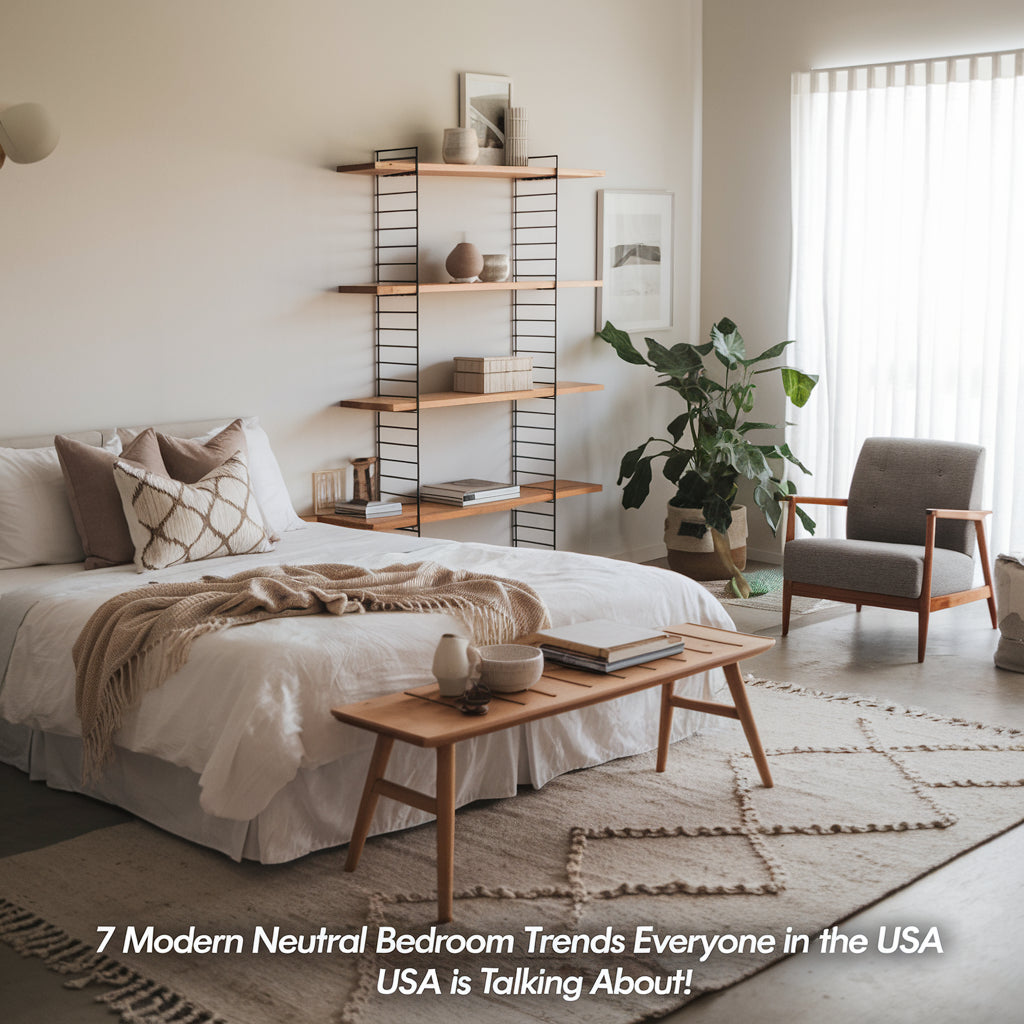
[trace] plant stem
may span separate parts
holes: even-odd
[[[715,552],[727,567],[735,583],[735,587],[740,597],[745,599],[750,597],[751,593],[750,585],[732,559],[730,543],[726,535],[711,527],[712,540]]]

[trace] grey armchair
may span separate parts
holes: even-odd
[[[857,462],[847,499],[791,496],[784,553],[783,615],[782,636],[788,635],[793,596],[820,597],[848,603],[914,611],[918,614],[918,662],[924,661],[930,612],[978,600],[987,600],[994,629],[998,624],[983,523],[989,512],[976,510],[983,477],[984,448],[972,445],[914,439],[871,438],[865,441]],[[846,538],[794,538],[796,504],[838,505],[847,507]],[[985,586],[973,587],[975,542],[982,565]]]

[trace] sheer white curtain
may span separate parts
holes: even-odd
[[[934,438],[983,444],[987,451],[985,506],[996,511],[988,529],[993,553],[1024,547],[1024,109],[1024,51],[950,59],[794,74],[792,110],[793,260],[789,320],[793,365],[820,374],[819,386],[788,432],[791,446],[814,474],[797,482],[800,492],[825,496],[845,496],[861,441],[873,435]],[[818,509],[819,534],[841,532],[841,517]]]

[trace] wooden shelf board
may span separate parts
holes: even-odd
[[[424,393],[419,396],[419,408],[423,409],[526,400],[549,397],[556,395],[604,390],[604,386],[600,384],[570,381],[558,381],[556,388],[546,386],[525,390],[484,394],[448,391]],[[341,401],[337,404],[342,407],[380,412],[399,412],[414,411],[416,407],[415,397],[370,397]]]
[[[522,486],[519,497],[465,507],[455,506],[435,502],[423,501],[420,505],[420,524],[506,511],[522,506],[549,501],[552,497],[551,481],[542,481],[534,485]],[[340,515],[322,515],[317,517],[317,521],[341,526],[374,531],[391,531],[416,525],[416,506],[414,502],[403,503],[403,512],[399,515],[372,520]],[[566,480],[557,480],[554,496],[556,500],[588,493],[595,493],[603,490],[600,484]]]
[[[551,290],[557,288],[577,288],[602,287],[603,282],[599,280],[569,281],[536,280],[530,281],[481,282],[477,281],[465,283],[448,282],[419,283],[418,288],[420,294],[444,292]],[[346,294],[397,295],[412,295],[417,293],[417,285],[413,282],[405,283],[395,283],[344,285],[338,286],[338,291]]]
[[[418,166],[418,173],[422,176],[432,176],[458,178],[517,179],[553,177],[556,169],[550,166],[465,165],[421,162]],[[391,160],[345,165],[341,165],[336,168],[339,173],[348,173],[372,176],[399,174],[410,174],[417,170],[416,162],[408,160]],[[602,177],[606,174],[603,170],[558,168],[558,179],[577,179]]]

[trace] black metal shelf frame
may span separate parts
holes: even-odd
[[[411,163],[412,169],[374,176],[374,260],[376,284],[414,283],[415,293],[404,295],[376,294],[374,312],[376,396],[415,398],[415,409],[404,412],[375,412],[375,439],[382,499],[416,501],[416,523],[402,529],[420,534],[420,498],[421,475],[420,430],[419,163],[418,146],[376,150],[375,160]],[[553,481],[557,480],[557,396],[511,403],[511,466],[513,482],[525,485],[552,480],[552,500],[511,510],[510,544],[555,549],[557,539]],[[557,280],[558,156],[529,157],[554,172],[512,180],[512,281]],[[511,354],[534,356],[534,385],[554,387],[557,380],[557,287],[538,291],[511,291]]]
[[[405,412],[376,412],[375,417],[375,440],[382,499],[417,501],[416,525],[403,528],[419,534],[420,446],[420,415],[419,232],[419,167],[418,146],[375,151],[375,161],[411,161],[412,171],[374,176],[374,246],[375,284],[416,283],[416,291],[408,295],[376,295],[374,313],[376,395],[380,397],[403,397],[416,399],[415,409]]]
[[[512,403],[512,482],[529,485],[550,479],[552,490],[551,501],[514,509],[511,514],[511,545],[554,549],[557,545],[557,522],[554,491],[557,474],[557,395]],[[553,168],[553,174],[513,180],[512,209],[512,280],[557,280],[558,157],[550,155],[528,158]],[[532,355],[535,386],[555,386],[557,379],[557,326],[558,290],[511,292],[511,341],[513,355]]]

